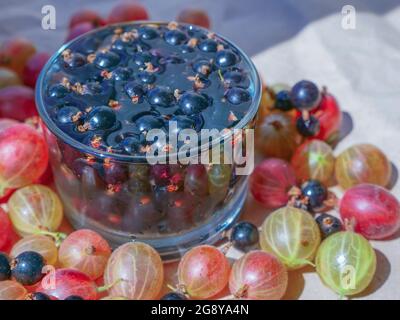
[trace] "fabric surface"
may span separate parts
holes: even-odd
[[[396,166],[400,166],[400,42],[400,8],[398,0],[330,1],[306,0],[301,1],[289,0],[272,1],[268,0],[205,0],[201,1],[189,0],[149,0],[141,2],[149,9],[152,20],[172,20],[180,9],[194,7],[203,8],[208,11],[212,21],[212,29],[229,38],[254,57],[254,62],[266,83],[285,82],[292,84],[303,78],[310,79],[321,85],[326,85],[337,98],[346,114],[342,132],[345,137],[336,148],[335,155],[354,143],[369,142],[380,147],[394,164],[393,192],[400,199],[400,186],[397,182],[397,171]],[[117,1],[95,0],[82,1],[40,0],[1,0],[0,31],[0,41],[19,35],[31,39],[40,51],[55,52],[66,38],[68,21],[71,14],[84,7],[91,8],[106,16]],[[369,288],[354,299],[400,299],[400,291],[398,287],[400,280],[400,231],[393,239],[386,241],[372,241],[373,247],[377,250],[378,268],[373,282]],[[325,287],[310,267],[289,274],[289,286],[285,299],[337,299],[337,295]],[[41,7],[47,4],[54,4],[57,14],[57,30],[41,30]],[[341,7],[351,3],[357,10],[356,30],[344,30],[341,26]],[[249,197],[243,217],[260,223],[267,213]],[[167,283],[174,283],[176,264],[170,264],[166,267]],[[236,258],[241,254],[231,249],[228,256]]]

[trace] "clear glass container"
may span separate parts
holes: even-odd
[[[247,194],[247,177],[235,174],[235,164],[158,164],[150,165],[144,155],[130,155],[111,152],[88,145],[74,138],[73,134],[67,134],[54,119],[49,108],[46,96],[51,85],[62,81],[63,72],[56,63],[68,48],[73,48],[76,43],[89,43],[100,33],[105,33],[116,26],[107,26],[84,35],[66,44],[57,51],[44,68],[40,76],[36,90],[36,99],[50,151],[50,159],[56,186],[65,208],[65,214],[75,228],[90,228],[100,233],[114,246],[133,240],[146,242],[158,250],[164,260],[173,260],[193,246],[206,243],[211,244],[220,240],[224,230],[228,229],[239,216]],[[256,115],[261,95],[261,84],[255,67],[245,54],[228,40],[217,35],[240,55],[250,79],[249,91],[251,95],[251,105],[241,119],[229,129],[254,128]],[[136,22],[138,23],[120,24],[121,28],[149,25],[167,26],[163,23]]]

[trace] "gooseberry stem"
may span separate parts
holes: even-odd
[[[67,236],[65,233],[59,232],[52,232],[44,230],[39,230],[41,231],[38,231],[34,234],[43,235],[49,236],[53,238],[57,247],[59,247],[60,246],[62,242]]]
[[[112,283],[108,285],[101,286],[96,289],[97,292],[100,293],[107,291],[113,287],[113,286],[117,284],[123,280],[124,279],[120,278],[118,279]]]

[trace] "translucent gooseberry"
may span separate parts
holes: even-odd
[[[210,28],[210,20],[206,12],[202,10],[198,9],[185,9],[179,13],[176,19],[177,22],[187,23],[193,25],[197,25],[205,28],[208,29]]]
[[[333,155],[332,148],[325,142],[318,140],[313,140],[304,143],[296,150],[291,160],[291,164],[296,174],[297,178],[303,182],[310,180],[316,180],[325,185],[330,185],[334,174],[335,159]]]
[[[221,292],[226,286],[229,280],[230,267],[229,262],[225,255],[217,248],[209,245],[201,245],[190,250],[183,256],[178,266],[178,275],[179,287],[193,299],[207,299]]]
[[[240,299],[267,300],[277,300],[282,298],[286,291],[288,283],[288,276],[286,268],[280,260],[273,255],[260,250],[256,250],[248,253],[243,256],[233,264],[229,282],[229,286],[231,294]]]
[[[19,123],[19,122],[13,119],[5,118],[1,118],[0,121],[0,133],[9,127],[13,126],[14,125]]]
[[[17,74],[22,75],[22,72],[27,60],[37,51],[31,41],[20,37],[15,37],[17,38],[12,38],[2,43],[0,47],[0,65],[8,68],[16,72]]]
[[[103,290],[102,289],[98,289],[94,281],[90,279],[87,275],[77,270],[63,268],[48,273],[42,280],[36,290],[36,292],[41,292],[54,297],[60,300],[63,300],[70,296],[79,296],[86,300],[96,300],[98,297],[98,292]]]
[[[0,133],[0,198],[4,195],[6,189],[19,188],[34,182],[45,172],[48,164],[48,151],[46,143],[42,135],[38,133],[35,129],[28,125],[22,124],[16,124],[4,130]]]
[[[354,231],[361,234],[368,239],[383,239],[391,236],[399,230],[400,226],[400,205],[398,200],[389,191],[382,187],[370,184],[360,184],[347,190],[343,196],[340,203],[340,214],[343,221],[347,220],[353,225]]]
[[[4,210],[0,207],[0,252],[3,247],[7,245],[11,237],[12,233],[12,225],[10,220],[8,216]]]
[[[22,285],[15,281],[10,280],[6,280],[4,281],[0,281],[0,300],[24,300],[28,292],[23,285]]]
[[[33,235],[22,238],[12,247],[10,254],[11,257],[15,258],[21,253],[28,251],[33,251],[38,253],[42,255],[48,265],[55,265],[57,261],[58,257],[58,250],[56,245],[53,239],[47,236],[41,235]]]
[[[141,242],[127,243],[117,248],[112,254],[107,264],[104,274],[104,281],[105,285],[110,286],[109,295],[113,297],[124,297],[136,300],[146,300],[158,298],[163,282],[164,276],[163,264],[160,255],[150,246]]]
[[[8,201],[9,215],[15,229],[21,236],[36,234],[53,235],[52,233],[58,229],[62,221],[63,215],[63,206],[57,194],[48,187],[41,185],[31,185],[20,189],[15,192]]]
[[[291,188],[296,185],[296,177],[294,171],[286,161],[274,158],[270,158],[260,163],[255,169],[250,177],[250,190],[254,198],[259,202],[268,208],[278,208],[286,205],[289,199],[288,193]]]
[[[29,118],[37,116],[37,113],[35,101],[34,91],[32,88],[22,85],[14,85],[16,86],[11,86],[0,89],[0,118],[9,118],[14,119],[20,121],[24,121]]]
[[[380,149],[370,144],[359,144],[351,147],[342,152],[336,159],[335,170],[336,179],[338,183],[342,188],[347,189],[358,184],[365,183],[370,183],[386,187],[390,181],[391,173],[391,165],[388,159]]]
[[[272,213],[266,218],[261,227],[260,242],[261,248],[265,251],[275,255],[290,269],[297,269],[309,264],[311,264],[321,240],[319,228],[313,217],[306,211],[296,208],[287,206],[277,210]]]
[[[374,250],[368,241],[362,236],[350,231],[341,231],[330,236],[323,241],[317,253],[316,260],[316,269],[319,276],[326,285],[340,295],[345,296],[354,295],[363,291],[371,282],[375,273],[376,267],[376,255]]]
[[[4,67],[0,67],[0,89],[10,86],[17,85],[21,84],[21,81],[19,77],[14,71]]]
[[[67,268],[74,268],[84,273],[94,280],[102,276],[108,260],[111,254],[111,249],[107,241],[97,233],[91,230],[85,229],[72,232],[61,244],[59,251],[59,262],[62,267]]]
[[[149,16],[147,10],[142,5],[138,3],[134,3],[124,2],[126,3],[121,3],[112,8],[107,20],[107,23],[112,24],[112,23],[132,21],[141,20],[148,20]]]
[[[257,127],[256,132],[256,144],[265,157],[272,157],[281,158],[289,161],[297,146],[298,135],[294,124],[290,116],[282,113],[272,113],[264,118]]]

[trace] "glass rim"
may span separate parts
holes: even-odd
[[[168,25],[169,22],[163,21],[150,21],[142,20],[140,21],[119,23],[111,24],[92,30],[73,39],[62,45],[50,58],[40,72],[35,89],[35,95],[36,107],[42,121],[50,131],[54,135],[65,143],[83,153],[88,154],[97,158],[109,158],[114,161],[135,163],[136,162],[141,163],[150,158],[158,158],[157,156],[151,157],[145,155],[126,155],[118,153],[113,153],[97,149],[76,140],[59,128],[55,122],[50,116],[43,100],[44,81],[49,69],[64,50],[68,49],[72,44],[81,39],[90,35],[106,29],[112,27],[136,25]],[[258,110],[261,99],[262,86],[260,77],[253,62],[247,54],[240,48],[227,38],[216,33],[217,37],[225,41],[237,50],[249,67],[249,72],[254,83],[254,93],[252,103],[244,116],[236,125],[228,130],[242,129],[255,117]],[[215,141],[224,141],[230,137],[231,133],[227,132],[219,135],[213,141],[201,144],[194,148],[195,154],[199,155],[202,149],[210,149]],[[169,157],[172,155],[179,158],[179,150],[178,152],[168,153]],[[210,32],[210,30],[204,28],[196,25],[195,27],[205,31]],[[193,26],[192,24],[182,23],[178,25]]]

